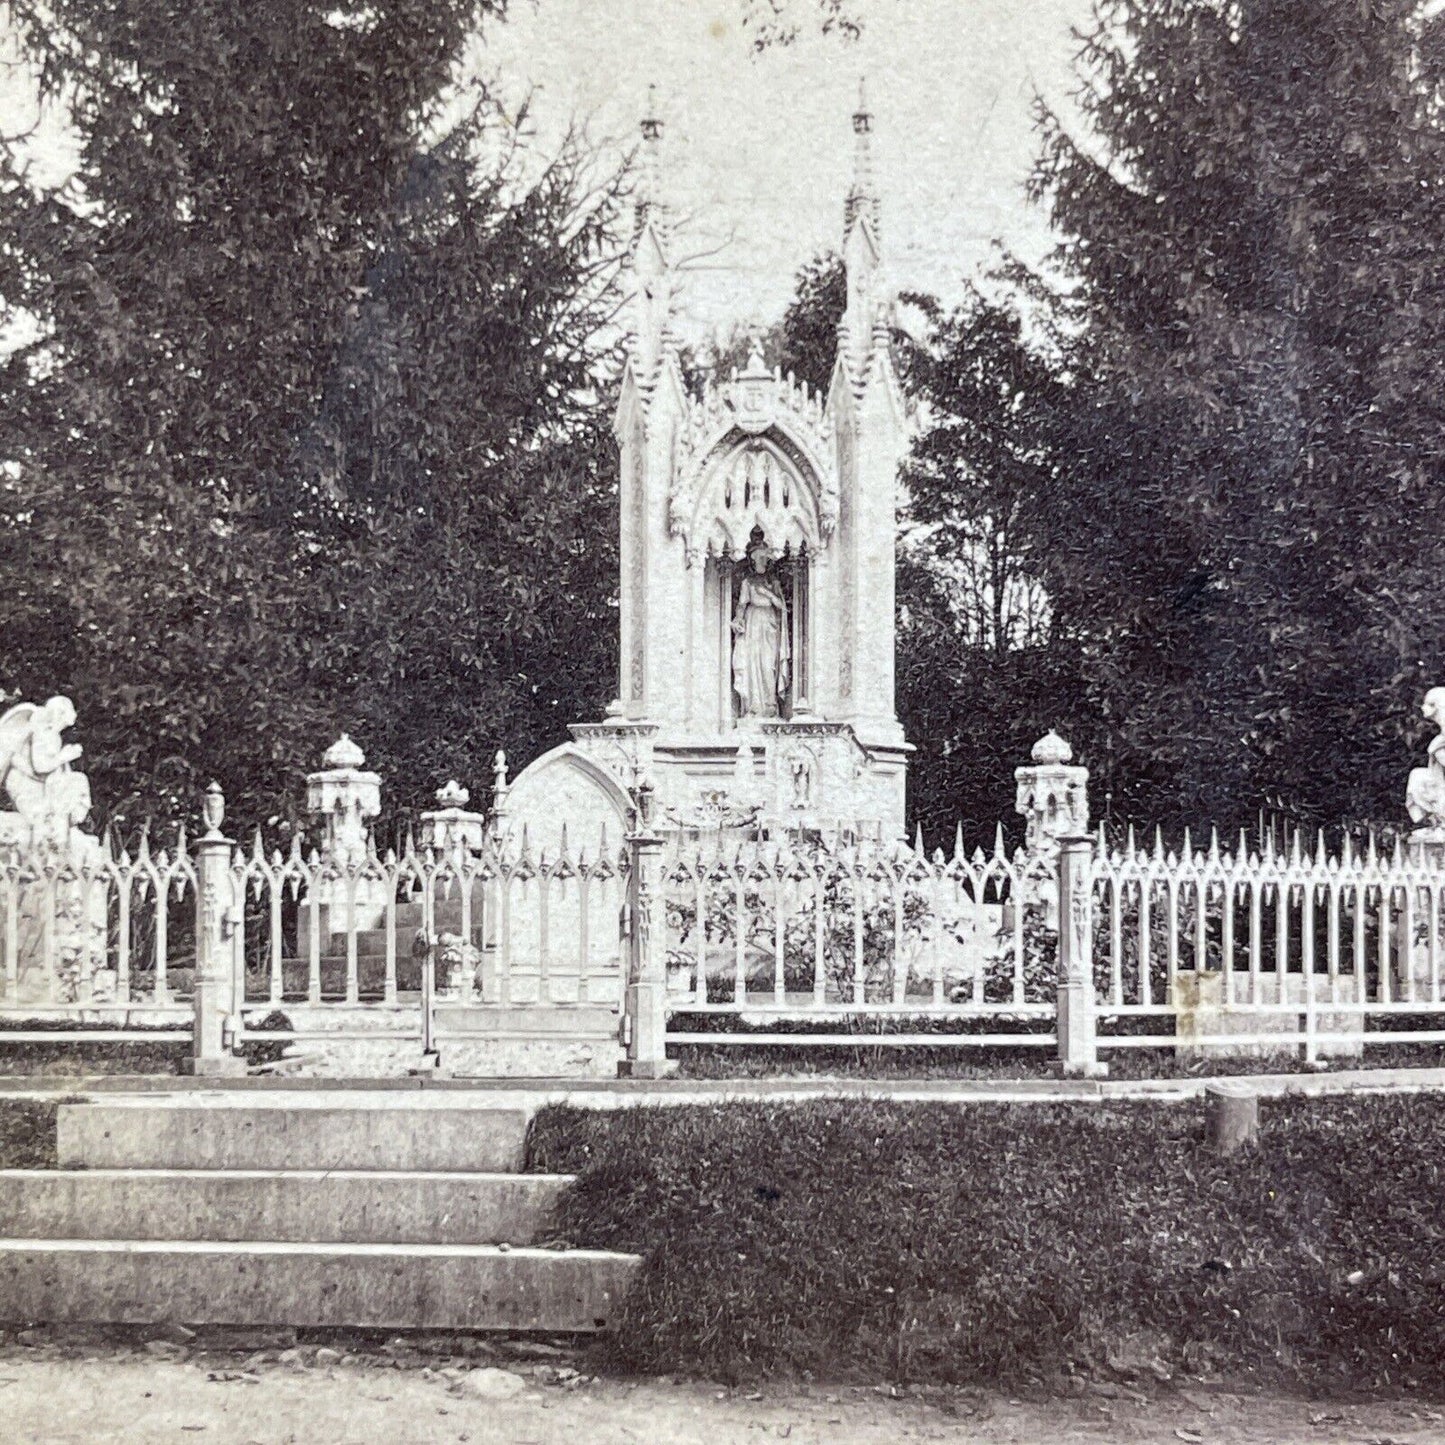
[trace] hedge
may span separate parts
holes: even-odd
[[[552,1106],[536,1115],[529,1136],[530,1167],[579,1175],[563,1201],[554,1242],[641,1252],[645,1263],[609,1343],[616,1364],[636,1370],[696,1373],[734,1383],[773,1375],[946,1383],[1040,1379],[1120,1365],[1121,1353],[1157,1372],[1256,1374],[1321,1387],[1445,1387],[1445,1100],[1431,1095],[1265,1102],[1259,1150],[1224,1160],[1204,1145],[1201,1107],[1172,1104],[923,1106],[860,1101],[586,1110]]]
[[[114,1024],[115,1031],[156,1032],[156,1040],[96,1041],[67,1042],[63,1036],[68,1033],[103,1030],[111,1026],[78,1019],[52,1019],[41,1021],[18,1018],[0,1020],[0,1076],[63,1077],[114,1075],[174,1075],[180,1072],[191,1051],[190,1038],[157,1027],[151,1028]],[[7,1039],[7,1034],[40,1030],[56,1035],[52,1041],[19,1043]]]

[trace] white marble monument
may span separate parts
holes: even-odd
[[[83,754],[81,744],[65,742],[63,734],[77,722],[71,699],[59,695],[42,704],[17,703],[0,716],[0,781],[9,807],[0,811],[0,856],[14,869],[15,893],[0,901],[0,931],[11,932],[4,913],[13,899],[15,957],[0,958],[0,997],[11,1003],[107,1002],[115,998],[116,976],[106,965],[106,907],[104,886],[98,877],[104,854],[100,840],[82,827],[92,807],[88,777],[75,766]]]
[[[631,293],[628,356],[615,425],[621,456],[620,664],[617,696],[603,721],[572,725],[572,740],[538,758],[514,780],[506,796],[506,827],[526,826],[534,848],[557,849],[564,822],[573,846],[594,847],[602,826],[615,841],[626,831],[636,783],[651,780],[662,827],[854,828],[901,837],[908,744],[896,716],[894,696],[896,475],[906,441],[906,418],[889,348],[890,295],[883,280],[879,205],[873,182],[870,114],[861,99],[852,121],[856,156],[842,229],[848,296],[826,397],[764,367],[757,350],[744,370],[693,395],[684,383],[671,322],[677,286],[672,231],[658,193],[663,124],[651,117],[642,126],[642,173],[628,276]]]
[[[1429,688],[1424,697],[1421,709],[1423,715],[1438,730],[1427,746],[1427,765],[1412,769],[1407,783],[1406,808],[1414,827],[1410,835],[1413,850],[1438,856],[1445,853],[1445,686]]]

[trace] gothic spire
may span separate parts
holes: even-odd
[[[640,123],[641,140],[638,154],[634,236],[628,266],[631,295],[630,348],[639,384],[647,391],[656,379],[659,367],[674,342],[670,325],[675,279],[670,258],[661,183],[663,124],[658,112],[655,87],[649,85],[647,106]]]
[[[873,116],[868,107],[865,79],[860,78],[857,107],[852,116],[852,125],[855,137],[853,177],[845,204],[845,238],[859,219],[865,219],[876,234],[880,218],[880,207],[875,187],[871,136]]]
[[[647,224],[658,219],[655,214],[660,208],[661,147],[663,132],[663,122],[658,113],[655,85],[649,85],[646,109],[640,123],[641,138],[636,207],[636,228],[639,235]]]
[[[860,79],[858,103],[852,118],[855,146],[853,175],[845,204],[842,254],[847,278],[847,304],[839,330],[840,352],[855,390],[863,385],[877,341],[875,334],[881,315],[880,239],[879,235],[880,203],[875,187],[872,148],[872,114],[868,107],[864,82]]]

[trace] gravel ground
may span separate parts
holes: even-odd
[[[1198,1445],[1407,1445],[1445,1441],[1445,1406],[1410,1400],[1323,1402],[1204,1385],[1148,1391],[1116,1383],[1095,1383],[1071,1398],[1023,1398],[966,1390],[895,1391],[894,1387],[726,1389],[696,1382],[598,1378],[588,1373],[586,1355],[538,1344],[474,1348],[467,1354],[416,1351],[409,1345],[285,1345],[254,1350],[205,1348],[202,1341],[125,1344],[30,1335],[0,1346],[0,1410],[6,1440],[51,1445],[212,1440],[225,1445],[394,1445],[470,1442],[474,1445],[612,1445],[617,1442],[696,1442],[701,1445],[787,1440],[797,1445],[886,1445],[899,1440],[976,1442],[980,1445],[1102,1445],[1123,1442]]]

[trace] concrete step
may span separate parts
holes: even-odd
[[[529,1244],[545,1231],[560,1193],[570,1181],[564,1176],[421,1172],[251,1170],[228,1172],[184,1169],[142,1170],[0,1170],[0,1236],[42,1239],[132,1239],[190,1241],[240,1241],[262,1239],[280,1242],[450,1244]]]
[[[339,1170],[515,1173],[523,1167],[526,1126],[525,1111],[433,1095],[424,1100],[413,1094],[357,1090],[264,1097],[248,1093],[113,1097],[59,1107],[57,1126],[58,1160],[63,1168],[243,1170]]]
[[[638,1257],[601,1251],[554,1251],[496,1246],[235,1242],[48,1240],[0,1238],[0,1323],[161,1323],[400,1329],[590,1331],[607,1327],[639,1263]]]

